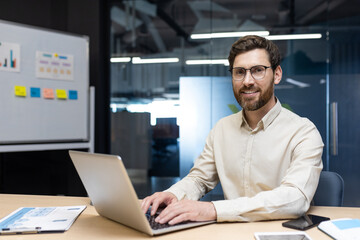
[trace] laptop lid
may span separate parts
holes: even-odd
[[[69,151],[70,156],[86,190],[96,210],[100,215],[140,231],[150,235],[156,235],[211,223],[216,221],[204,222],[195,222],[177,225],[162,229],[155,230],[151,228],[149,223],[144,213],[142,212],[139,200],[120,157],[112,155],[97,154],[75,151]]]
[[[139,200],[128,176],[120,157],[116,156],[100,154],[92,154],[84,152],[68,151],[83,184],[96,210],[100,215],[148,234],[153,235],[150,227],[144,214],[141,209]]]

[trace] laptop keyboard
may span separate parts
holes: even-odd
[[[156,214],[152,216],[151,216],[150,212],[147,212],[146,215],[147,218],[151,228],[155,230],[166,228],[172,226],[166,223],[164,224],[162,224],[155,222],[155,218],[159,215],[157,214]]]
[[[150,211],[147,211],[146,216],[149,223],[152,229],[155,230],[162,229],[178,225],[180,225],[184,224],[189,223],[188,221],[186,222],[179,223],[174,225],[170,225],[166,223],[164,224],[162,224],[155,222],[155,218],[160,214],[156,213],[152,216],[151,217]]]

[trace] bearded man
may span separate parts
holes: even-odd
[[[186,221],[198,221],[215,220],[219,222],[228,221],[257,221],[264,220],[296,218],[304,214],[309,208],[317,187],[321,171],[323,166],[321,158],[324,144],[318,130],[310,120],[300,117],[294,113],[282,107],[274,92],[274,85],[279,84],[282,78],[282,70],[280,64],[280,54],[277,46],[271,41],[259,36],[245,36],[236,41],[232,46],[228,57],[234,95],[242,110],[237,113],[224,118],[217,123],[208,135],[204,149],[187,176],[163,192],[158,192],[142,200],[142,208],[145,213],[151,205],[151,214],[154,215],[160,206],[166,207],[155,220],[159,223],[167,223],[171,225]],[[221,181],[225,200],[207,202],[198,200],[216,186]]]

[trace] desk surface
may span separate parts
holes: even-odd
[[[89,199],[82,197],[37,196],[33,195],[16,195],[0,194],[0,218],[4,217],[13,211],[20,207],[39,207],[56,206],[79,205],[87,205],[87,208],[80,216],[68,231],[64,233],[44,234],[14,235],[7,236],[6,239],[14,239],[29,240],[34,239],[39,240],[44,239],[48,240],[77,239],[84,239],[88,240],[95,239],[100,239],[104,240],[109,239],[151,239],[151,237],[112,221],[104,218],[98,215],[93,206],[89,205]],[[212,240],[225,239],[254,239],[254,232],[294,231],[281,226],[282,221],[269,221],[267,222],[239,223],[218,223],[154,237],[154,239],[169,239],[173,240],[200,239]],[[312,207],[309,213],[330,217],[332,219],[348,217],[353,218],[360,218],[360,208],[316,207]],[[306,231],[314,240],[332,239],[315,227]]]

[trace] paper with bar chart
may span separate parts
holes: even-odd
[[[69,55],[54,53],[44,52],[40,51],[36,51],[36,78],[42,78],[58,80],[74,80],[74,55]]]
[[[0,42],[0,71],[20,72],[20,45],[15,43],[4,42]]]

